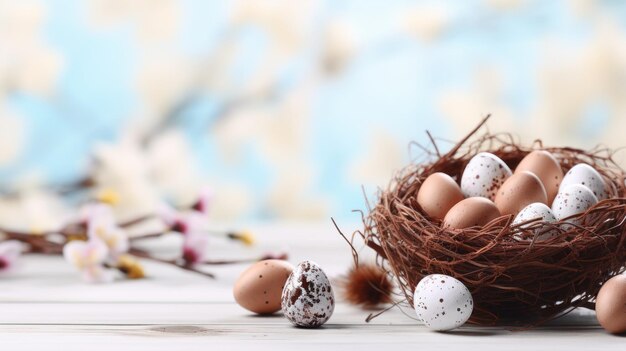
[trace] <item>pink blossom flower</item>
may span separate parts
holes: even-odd
[[[192,207],[192,209],[206,215],[209,213],[210,207],[214,197],[214,193],[212,189],[205,186],[200,192],[198,198],[196,202]]]
[[[14,270],[17,266],[21,255],[23,250],[23,245],[18,241],[12,240],[0,242],[0,274],[8,273]]]
[[[182,257],[186,264],[191,265],[200,263],[204,261],[208,250],[208,239],[206,235],[200,234],[196,232],[189,232],[185,237],[183,244],[183,248]]]
[[[166,226],[171,230],[186,235],[191,232],[201,231],[204,225],[206,219],[202,213],[195,211],[186,212],[178,211],[170,206],[168,205],[163,205],[159,211],[159,216]]]

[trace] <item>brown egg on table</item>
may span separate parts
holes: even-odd
[[[489,199],[482,197],[470,197],[459,202],[450,209],[446,215],[443,222],[443,226],[456,229],[462,229],[475,226],[482,226],[488,223],[494,219],[500,216],[500,214],[495,204]]]
[[[596,298],[596,316],[598,321],[605,330],[615,334],[626,333],[626,275],[622,274],[609,279],[602,287]]]
[[[234,298],[239,305],[252,312],[259,314],[271,314],[281,309],[281,297],[283,288],[289,276],[293,270],[294,266],[283,260],[270,259],[257,262],[244,271],[237,280],[233,289]]]
[[[535,150],[524,157],[515,170],[515,173],[526,171],[533,173],[540,179],[546,191],[548,204],[551,204],[557,194],[564,175],[563,171],[559,163],[556,159],[550,152],[543,150]]]
[[[417,199],[418,203],[421,207],[429,216],[440,220],[444,218],[447,212],[457,203],[464,199],[464,195],[461,191],[460,186],[453,180],[455,179],[444,173],[439,172],[429,175],[421,186],[418,193]]]
[[[547,195],[542,182],[535,174],[527,171],[517,172],[507,179],[497,192],[495,200],[495,204],[502,215],[507,215],[511,214],[515,216],[520,211],[529,204],[539,202],[547,205]]]

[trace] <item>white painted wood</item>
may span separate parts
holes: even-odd
[[[233,282],[246,265],[240,265],[211,268],[220,278],[212,280],[166,266],[149,262],[144,263],[151,279],[118,282],[108,285],[87,285],[80,282],[77,273],[59,257],[27,257],[21,271],[14,275],[0,278],[0,349],[5,350],[169,350],[342,350],[380,350],[386,347],[398,347],[425,350],[496,350],[500,351],[548,349],[553,350],[625,350],[626,338],[608,335],[596,324],[594,313],[583,310],[538,329],[521,332],[514,332],[499,328],[464,327],[452,333],[432,333],[413,319],[412,311],[393,309],[369,323],[364,322],[368,312],[347,305],[340,301],[332,318],[324,328],[312,330],[294,328],[282,316],[260,317],[252,315],[234,303],[231,292]],[[315,259],[333,278],[345,272],[351,261],[350,251],[330,223],[308,224],[291,223],[254,225],[258,232],[259,245],[251,249],[214,239],[214,258],[254,257],[266,251],[288,250],[294,263],[304,259]],[[171,247],[180,244],[174,236],[146,244],[166,255],[172,253]]]

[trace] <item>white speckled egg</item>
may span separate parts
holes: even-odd
[[[559,191],[552,205],[552,211],[557,219],[560,220],[581,213],[585,211],[597,203],[598,201],[595,195],[587,187],[580,184],[570,184]],[[578,224],[579,220],[571,220],[572,223]]]
[[[296,326],[309,328],[321,326],[328,321],[334,310],[334,297],[329,280],[326,275],[316,263],[309,261],[302,261],[295,269],[288,278],[282,293],[282,300],[281,307],[286,318]]]
[[[583,185],[593,192],[593,193],[598,200],[603,200],[609,198],[608,190],[602,177],[594,168],[587,164],[582,163],[576,165],[569,170],[564,177],[559,190],[560,191],[566,187],[573,184],[579,184]]]
[[[413,302],[417,316],[428,328],[439,331],[451,330],[463,325],[470,317],[473,310],[473,299],[470,292],[464,284],[455,278],[445,275],[437,274],[433,274],[425,277],[418,283],[415,289]]]
[[[512,175],[510,168],[499,158],[491,153],[481,152],[473,157],[468,163],[462,175],[461,182],[461,190],[466,197],[474,197],[478,196],[487,198],[493,201],[498,190],[505,180]]]
[[[515,225],[531,220],[540,218],[540,221],[551,223],[556,221],[556,218],[550,208],[546,205],[540,202],[536,202],[528,205],[519,212],[513,221],[513,225]],[[535,239],[540,241],[548,239],[556,233],[552,231],[545,232],[545,229],[535,229],[535,234],[539,236]],[[518,232],[513,236],[517,240],[522,240]],[[533,222],[532,224],[522,225],[519,227],[524,228],[535,223]]]

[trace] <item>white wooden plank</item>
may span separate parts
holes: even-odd
[[[294,350],[377,350],[382,348],[401,347],[424,350],[457,350],[506,351],[545,349],[556,351],[591,350],[624,350],[624,338],[606,334],[594,327],[514,332],[498,329],[464,327],[453,333],[441,333],[431,332],[424,328],[408,325],[397,326],[343,325],[330,324],[320,329],[308,330],[279,325],[251,325],[134,326],[109,326],[67,325],[50,327],[45,325],[31,326],[0,326],[0,335],[4,349],[13,350],[37,349],[58,350],[109,350],[117,348],[130,350]]]
[[[162,324],[178,325],[197,324],[216,324],[267,325],[272,324],[289,326],[288,321],[279,314],[272,316],[258,316],[251,313],[233,303],[118,303],[0,303],[0,324],[45,324],[49,325],[60,324],[122,325],[151,324],[157,325]],[[338,304],[331,320],[334,324],[364,324],[369,312],[343,304]],[[406,316],[398,310],[394,309],[373,320],[370,325],[406,324],[415,325],[416,321]]]
[[[166,324],[180,325],[191,324],[289,324],[279,314],[264,317],[255,315],[233,303],[214,302],[210,303],[164,303],[138,302],[56,303],[31,303],[0,303],[0,324],[100,324],[107,325]],[[330,321],[335,324],[400,325],[417,325],[412,309],[408,307],[390,309],[368,323],[364,321],[371,312],[342,303],[338,303]],[[593,312],[580,309],[550,324],[560,326],[598,326]]]

